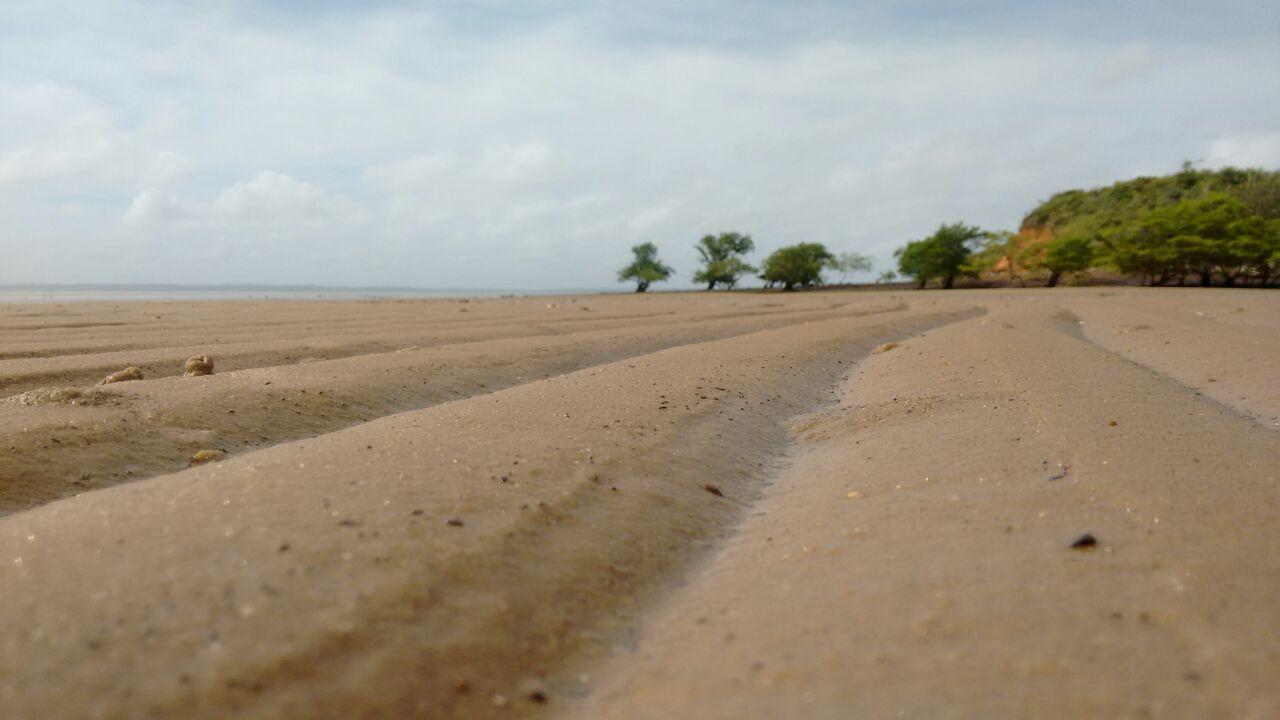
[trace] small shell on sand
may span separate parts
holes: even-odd
[[[142,380],[143,376],[141,369],[135,366],[129,366],[122,370],[113,373],[104,378],[99,384],[102,385],[111,384],[119,382]]]
[[[185,363],[185,377],[212,375],[214,371],[214,363],[212,358],[206,355],[202,355],[190,358]]]
[[[877,354],[889,351],[899,346],[899,344],[895,342],[889,342],[878,346],[873,352]]]
[[[204,449],[196,452],[190,460],[191,464],[199,464],[223,458],[226,454],[226,450],[214,449]]]

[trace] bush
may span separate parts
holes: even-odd
[[[966,271],[966,264],[973,252],[972,246],[988,235],[977,227],[958,222],[948,225],[944,224],[932,235],[924,239],[910,242],[895,252],[898,261],[900,273],[914,278],[918,288],[924,288],[930,279],[941,278],[945,289],[953,287],[954,279]]]
[[[822,271],[835,258],[821,243],[801,243],[796,245],[780,248],[765,259],[760,277],[770,286],[780,282],[785,290],[791,290],[798,286],[810,286],[822,283]]]

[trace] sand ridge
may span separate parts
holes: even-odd
[[[624,315],[610,321],[615,327],[590,326],[554,333],[529,335],[532,325],[504,322],[497,330],[511,336],[449,343],[427,347],[395,345],[396,335],[382,336],[379,342],[395,346],[394,350],[329,360],[236,370],[218,356],[218,374],[198,379],[147,375],[143,382],[118,383],[71,399],[66,394],[78,386],[62,385],[28,390],[0,403],[0,448],[8,448],[0,472],[0,513],[15,511],[68,495],[182,469],[201,450],[235,453],[324,433],[393,413],[420,408],[671,346],[837,316],[856,316],[901,310],[900,301],[877,299],[842,308],[811,302],[789,309],[763,308],[722,318],[723,309],[682,319]],[[189,346],[164,351],[179,358],[192,351]],[[87,377],[94,378],[100,369],[95,358]],[[184,367],[175,361],[169,364],[174,375]],[[430,317],[421,321],[430,333]]]
[[[506,712],[493,698],[519,698],[520,682],[552,675],[557,657],[590,646],[640,589],[661,581],[668,566],[686,557],[690,542],[708,541],[749,497],[781,436],[778,420],[816,403],[842,366],[880,343],[973,313],[972,307],[815,321],[683,347],[384,419],[185,471],[53,503],[0,521],[0,547],[19,562],[6,566],[0,587],[94,587],[91,596],[76,592],[27,594],[0,619],[8,649],[0,660],[4,701],[32,713],[90,705],[101,718],[143,714],[221,717],[230,710],[263,716],[403,717]]]

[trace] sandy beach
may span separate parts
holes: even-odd
[[[0,644],[0,705],[11,718],[621,718],[1074,717],[1273,718],[1280,708],[1280,294],[1251,290],[1062,288],[944,292],[660,293],[453,300],[141,302],[0,305]],[[186,359],[210,355],[213,375],[184,377]],[[99,385],[104,376],[134,366],[144,379]]]

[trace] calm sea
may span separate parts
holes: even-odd
[[[0,303],[57,303],[103,301],[192,301],[264,299],[295,300],[423,299],[432,298],[489,297],[601,292],[596,289],[537,290],[531,291],[476,290],[435,290],[404,288],[309,288],[287,287],[241,287],[221,288],[199,287],[184,288],[112,287],[24,288],[0,287]]]

